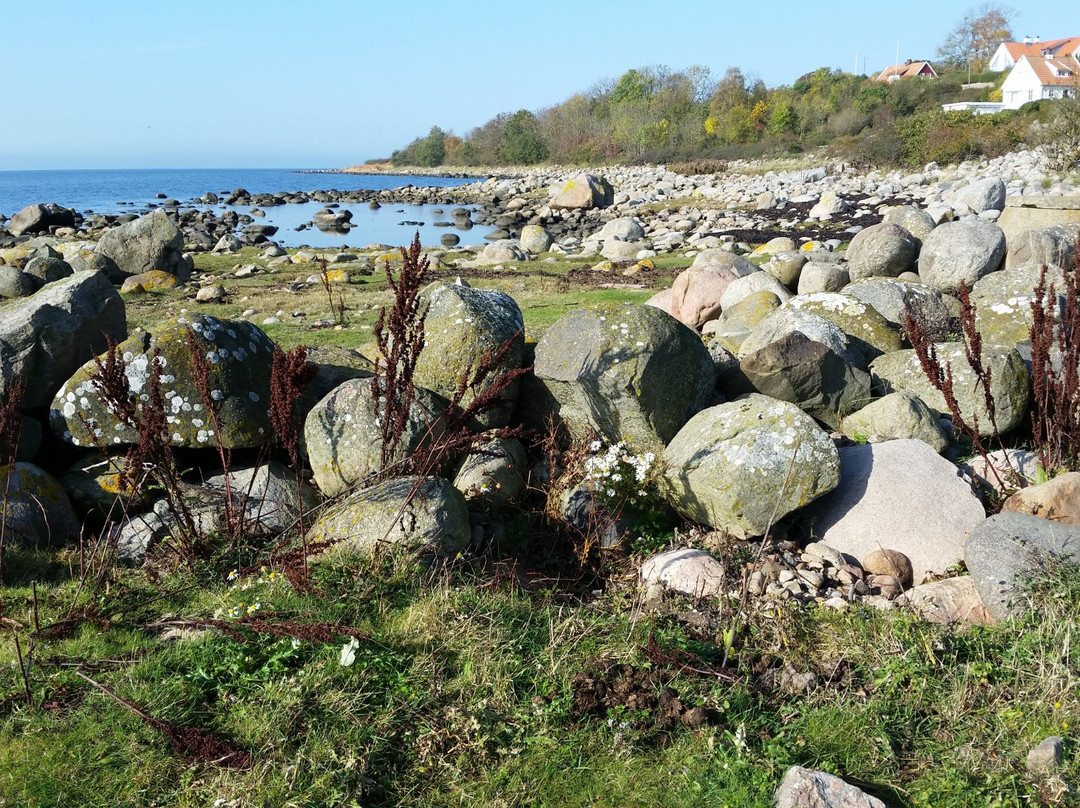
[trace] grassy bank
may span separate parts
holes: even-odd
[[[316,561],[306,576],[278,538],[210,536],[199,556],[181,561],[162,553],[138,570],[116,565],[102,542],[47,553],[4,548],[0,598],[0,806],[312,806],[767,806],[787,767],[797,764],[838,774],[894,806],[1079,806],[1080,653],[1074,636],[1080,613],[1080,575],[1074,566],[1048,569],[1024,613],[1002,626],[963,628],[927,624],[903,610],[883,612],[856,603],[843,612],[789,601],[744,600],[742,571],[757,545],[735,542],[713,547],[730,575],[727,594],[710,600],[647,599],[637,580],[644,557],[683,540],[659,528],[616,550],[589,552],[545,515],[543,491],[534,490],[518,508],[498,515],[506,534],[475,553],[442,560],[387,553],[373,559],[336,554]],[[134,296],[127,302],[131,329],[186,310],[281,321],[264,327],[282,346],[332,344],[369,350],[376,310],[390,301],[385,276],[378,271],[343,284],[297,283],[320,272],[318,264],[272,268],[250,250],[237,257],[198,256],[199,270],[229,291],[225,302],[203,307],[185,290]],[[470,283],[509,292],[522,306],[530,339],[569,309],[609,301],[647,299],[690,259],[662,258],[657,268],[633,277],[583,271],[583,261],[531,262],[523,268],[470,272]],[[1052,775],[1027,772],[1027,751],[1052,734],[1065,739],[1065,765]],[[268,271],[236,279],[234,266],[255,263]]]

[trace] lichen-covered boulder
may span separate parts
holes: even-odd
[[[1030,603],[1024,596],[1024,587],[1045,577],[1047,564],[1080,559],[1080,526],[1064,525],[1033,515],[1005,511],[984,520],[971,531],[964,549],[964,559],[984,604],[994,619],[1005,620],[1022,613]]]
[[[604,179],[588,173],[582,173],[569,180],[551,200],[548,205],[552,210],[567,209],[581,209],[602,208],[611,204],[614,197],[614,191],[611,185]]]
[[[462,495],[444,478],[395,477],[372,487],[359,490],[324,511],[312,526],[307,538],[311,542],[334,542],[330,552],[345,552],[369,555],[382,548],[393,546],[451,554],[461,551],[468,545],[471,535],[467,504]]]
[[[161,391],[172,446],[210,449],[220,444],[226,449],[259,447],[270,438],[270,381],[274,343],[256,325],[243,321],[232,321],[201,314],[190,317],[173,318],[152,332],[137,332],[117,346],[117,354],[123,361],[127,383],[140,411],[151,394],[152,360],[159,366]],[[82,366],[64,383],[51,402],[50,421],[55,433],[76,446],[107,446],[136,443],[139,438],[129,424],[122,423],[99,394],[91,379],[97,369],[92,361]],[[207,370],[207,402],[197,385],[194,370],[200,357]]]
[[[571,310],[548,329],[536,347],[534,374],[556,401],[556,414],[574,435],[581,436],[593,432],[612,445],[625,439],[640,451],[659,452],[691,416],[709,403],[715,384],[715,365],[697,333],[653,306],[629,305],[590,310]]]
[[[991,371],[990,394],[995,404],[997,429],[1002,435],[1017,427],[1025,415],[1030,397],[1030,377],[1024,361],[1015,349],[998,346],[984,346],[982,361]],[[942,414],[949,413],[944,396],[930,383],[922,369],[915,350],[909,349],[883,355],[874,361],[870,368],[875,386],[887,392],[904,391],[919,397],[931,408]],[[979,435],[990,436],[994,430],[986,405],[983,390],[966,360],[963,343],[935,343],[935,348],[939,361],[952,367],[953,388],[961,415],[970,427],[977,423]]]
[[[1046,300],[1048,300],[1049,286],[1054,284],[1059,310],[1063,311],[1065,303],[1064,287],[1065,273],[1060,266],[1029,263],[994,273],[976,282],[970,294],[976,310],[976,329],[986,344],[1014,347],[1029,340],[1033,319],[1032,304],[1035,300],[1035,289],[1045,268]]]
[[[783,284],[771,275],[760,270],[754,272],[738,278],[730,282],[722,294],[720,301],[721,309],[727,308],[734,305],[747,296],[757,291],[771,291],[784,302],[794,296]]]
[[[792,290],[797,288],[798,282],[802,269],[809,259],[806,252],[799,250],[786,250],[774,254],[766,263],[762,264],[761,269],[775,278],[786,287]]]
[[[886,209],[882,218],[883,223],[887,223],[899,225],[921,243],[926,238],[936,225],[933,217],[922,208],[912,205],[901,205]]]
[[[670,505],[684,518],[719,529],[743,539],[764,535],[770,524],[832,490],[839,482],[839,455],[830,437],[810,417],[791,404],[762,395],[753,394],[702,411],[688,421],[664,451],[661,488]]]
[[[165,271],[178,276],[182,281],[190,278],[190,265],[184,258],[182,252],[184,243],[183,234],[169,218],[164,209],[159,209],[138,219],[121,225],[106,232],[99,241],[97,250],[100,254],[111,258],[125,275],[132,275],[156,269]]]
[[[177,276],[161,270],[151,270],[126,277],[122,283],[120,290],[121,294],[129,294],[139,291],[174,289],[183,285]]]
[[[912,439],[924,441],[940,454],[947,448],[949,441],[947,435],[940,425],[938,417],[917,397],[905,392],[894,392],[876,400],[842,419],[839,429],[844,435],[857,441],[877,443],[898,439]]]
[[[15,298],[26,297],[34,293],[41,285],[40,280],[12,266],[1,264],[0,269],[0,298]]]
[[[499,507],[511,503],[523,494],[526,486],[527,458],[523,444],[517,438],[495,438],[483,444],[463,459],[453,479],[454,487],[461,491],[468,501],[476,500],[488,506]]]
[[[720,247],[704,249],[693,258],[692,266],[717,265],[729,267],[740,277],[759,271],[759,268],[745,258],[727,249]]]
[[[1006,244],[1004,234],[998,225],[978,220],[963,220],[941,224],[929,234],[923,244],[919,259],[919,276],[925,284],[944,292],[955,293],[962,282],[969,288],[980,278],[1001,268],[1005,255]]]
[[[865,228],[855,235],[846,252],[848,273],[852,282],[866,278],[882,276],[894,277],[912,269],[919,252],[919,244],[913,235],[899,225],[885,222]]]
[[[373,474],[382,471],[382,421],[385,403],[381,396],[378,403],[372,393],[370,379],[351,379],[341,384],[314,406],[308,414],[304,426],[304,443],[316,486],[327,496],[334,496],[364,481]],[[422,446],[428,445],[442,434],[444,426],[443,414],[446,404],[445,400],[424,388],[415,388],[415,396],[404,422],[402,434],[396,449],[386,461],[390,465],[400,463]]]
[[[818,315],[837,326],[848,338],[851,345],[863,356],[867,363],[881,354],[899,350],[902,344],[901,331],[869,304],[847,294],[822,292],[795,296],[786,302],[786,306]]]
[[[540,225],[526,225],[522,230],[519,239],[519,245],[522,250],[535,255],[545,252],[550,249],[553,240],[551,235],[545,228]]]
[[[888,321],[903,331],[905,323],[904,312],[909,307],[912,313],[934,339],[944,339],[951,326],[950,314],[940,291],[924,284],[891,278],[877,277],[851,283],[843,288],[843,293],[869,304]]]
[[[460,403],[464,408],[477,395],[490,387],[502,374],[522,367],[524,352],[524,320],[517,303],[504,292],[476,289],[453,283],[435,283],[422,291],[422,303],[427,305],[425,324],[425,347],[417,362],[414,379],[415,383],[449,400],[453,398],[463,376],[474,371],[485,356],[494,354],[508,342],[509,348],[494,371],[479,388],[468,391]],[[503,392],[496,407],[478,416],[477,421],[484,429],[507,425],[517,399],[520,384],[513,382]]]
[[[56,479],[35,465],[23,461],[0,466],[0,488],[3,492],[0,502],[0,523],[3,527],[5,547],[19,546],[35,549],[63,546],[79,539],[80,523],[62,486]]]
[[[780,298],[772,292],[762,290],[751,294],[724,310],[717,320],[707,323],[703,333],[710,333],[723,348],[737,354],[743,342],[758,325],[770,314],[782,305]]]
[[[797,308],[780,308],[767,316],[741,344],[738,354],[740,370],[754,390],[770,397],[793,403],[818,420],[835,428],[841,417],[865,405],[871,399],[871,385],[864,358],[850,344],[845,334],[823,317]]]
[[[0,392],[5,394],[12,380],[20,376],[27,382],[22,405],[26,409],[47,405],[61,385],[85,362],[107,347],[107,336],[119,340],[127,335],[126,315],[123,301],[104,275],[89,271],[77,273],[45,287],[30,296],[0,303]]]

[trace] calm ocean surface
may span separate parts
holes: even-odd
[[[85,213],[141,212],[162,201],[155,198],[159,193],[176,199],[187,206],[205,208],[192,201],[210,190],[221,197],[240,187],[253,194],[298,191],[328,190],[385,189],[406,185],[451,186],[473,181],[453,178],[380,175],[300,173],[287,169],[161,169],[103,170],[90,169],[55,171],[0,171],[0,213],[9,217],[30,204],[52,202]],[[468,233],[432,226],[436,220],[450,220],[448,209],[442,216],[432,212],[435,206],[387,205],[373,212],[364,204],[342,205],[352,211],[355,227],[345,234],[325,234],[313,228],[298,232],[294,229],[323,206],[319,202],[268,207],[256,222],[280,227],[274,240],[283,246],[356,247],[378,242],[398,246],[407,244],[418,229],[425,245],[438,245],[441,233],[456,231],[464,243],[481,243],[483,231],[477,228]],[[401,224],[405,221],[423,221],[423,226]],[[219,211],[230,209],[223,205],[212,206]],[[248,213],[248,208],[236,207],[237,212]]]

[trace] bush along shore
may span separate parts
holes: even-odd
[[[909,174],[858,172],[840,164],[731,166],[692,177],[660,168],[530,169],[458,189],[404,188],[355,198],[458,204],[450,215],[493,227],[484,244],[285,251],[254,226],[167,204],[140,217],[85,217],[44,202],[13,215],[0,232],[0,459],[3,463],[0,614],[6,675],[0,688],[0,802],[33,805],[1077,805],[1080,656],[1072,635],[1080,610],[1080,258],[1080,200],[1069,176],[1047,174],[1038,151]],[[341,207],[327,207],[322,227],[348,227]]]

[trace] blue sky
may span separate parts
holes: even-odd
[[[145,167],[339,167],[386,155],[436,125],[462,135],[502,111],[542,109],[634,67],[663,64],[676,71],[700,63],[718,79],[732,65],[772,86],[785,85],[821,66],[876,73],[899,58],[931,58],[947,33],[978,1],[912,0],[811,3],[804,0],[687,1],[505,0],[411,1],[157,0],[0,0],[0,170]],[[1080,5],[1040,3],[1012,14],[1014,34],[1051,38],[1080,34]]]

